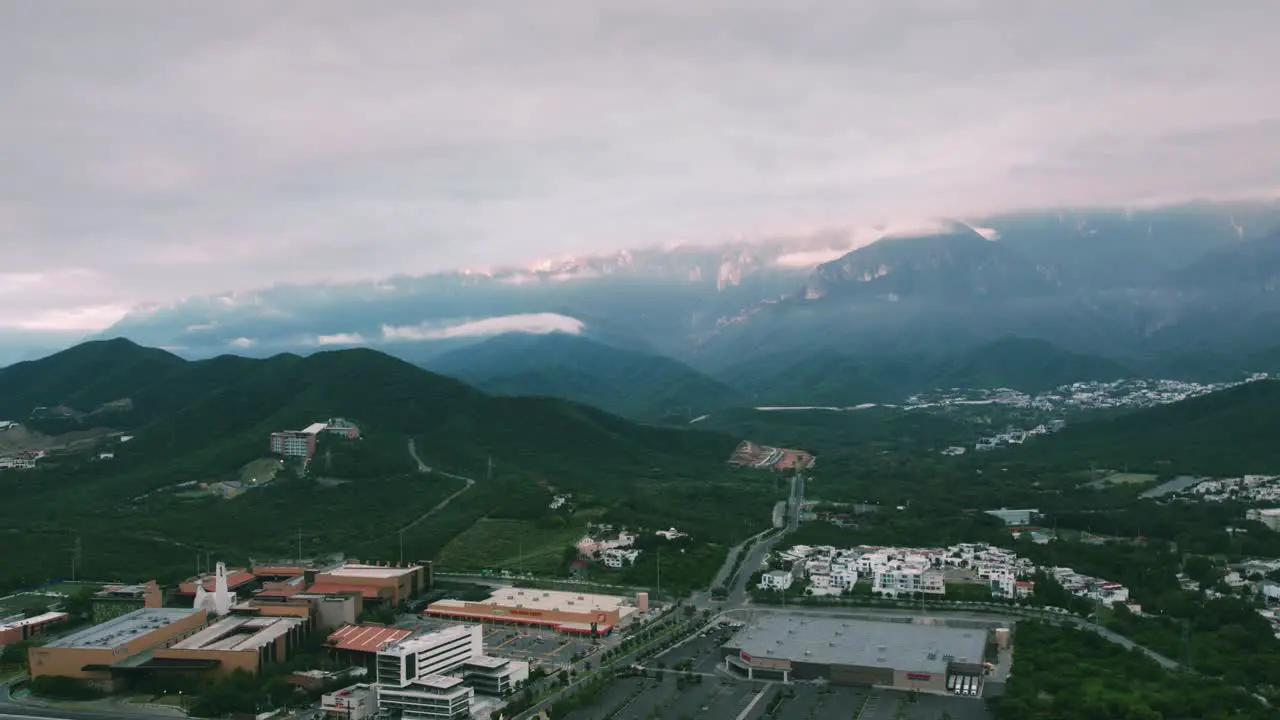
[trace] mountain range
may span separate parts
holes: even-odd
[[[590,457],[603,464],[639,461],[659,465],[666,459],[699,459],[711,466],[724,462],[736,440],[715,434],[638,425],[595,408],[559,399],[491,396],[464,383],[422,369],[388,355],[369,349],[327,351],[304,357],[286,354],[263,359],[226,356],[189,362],[169,353],[117,339],[86,343],[41,360],[26,362],[0,369],[0,416],[25,421],[36,407],[60,408],[64,411],[41,419],[37,426],[49,432],[84,429],[89,421],[82,416],[108,403],[128,402],[124,410],[91,422],[139,432],[135,447],[170,458],[168,463],[156,463],[158,471],[194,465],[236,467],[264,453],[268,434],[339,416],[354,420],[374,436],[417,439],[419,455],[433,464],[476,468],[488,461],[513,461],[531,471],[559,466],[566,456]],[[409,456],[397,446],[396,455]]]

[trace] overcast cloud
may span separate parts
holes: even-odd
[[[1021,207],[1256,193],[1280,180],[1279,2],[1158,0],[806,0],[434,1],[113,2],[6,2],[0,20],[0,330],[78,330],[104,327],[135,303],[286,282],[350,279],[527,261],[544,256],[840,224],[981,213]]]

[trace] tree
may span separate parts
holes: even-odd
[[[94,594],[94,590],[90,588],[86,587],[78,590],[64,599],[63,604],[65,612],[74,620],[87,618],[92,611],[92,601]]]

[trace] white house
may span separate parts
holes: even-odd
[[[628,549],[611,548],[603,551],[600,556],[605,566],[610,568],[617,569],[627,566],[633,565],[640,553],[640,550]]]
[[[785,591],[791,587],[793,580],[793,576],[791,572],[780,570],[775,570],[764,573],[759,586],[762,589]]]

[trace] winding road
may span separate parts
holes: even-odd
[[[475,480],[463,476],[436,470],[425,464],[417,454],[414,438],[410,438],[407,443],[407,448],[410,455],[417,464],[418,472],[424,474],[432,474],[464,481],[465,485],[457,491],[444,498],[441,502],[399,529],[398,532],[403,532],[417,526],[428,518],[446,508],[453,500],[469,490],[474,486]]]

